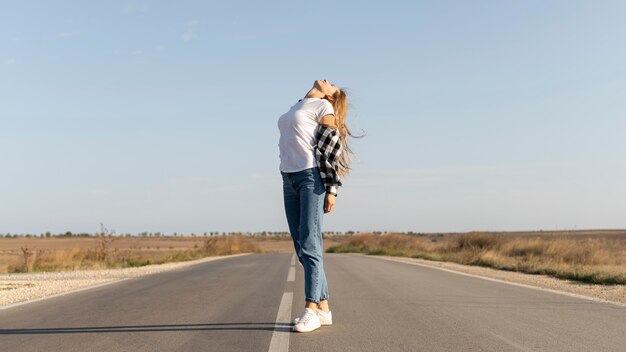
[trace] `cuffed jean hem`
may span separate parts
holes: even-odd
[[[316,301],[312,298],[305,298],[306,303],[307,302],[310,302],[318,304],[321,302],[319,301],[324,301],[329,299],[329,297],[325,297],[327,298],[320,298],[320,300]]]

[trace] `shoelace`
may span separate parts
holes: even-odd
[[[301,323],[302,321],[305,326],[312,317],[313,317],[313,313],[307,311],[304,315],[300,320]]]

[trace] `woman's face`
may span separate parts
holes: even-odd
[[[333,84],[332,84],[326,80],[316,80],[314,83],[314,87],[316,88],[324,94],[328,96],[331,96],[340,90]]]

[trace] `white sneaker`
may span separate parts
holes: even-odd
[[[328,325],[332,325],[332,311],[326,312],[319,310],[318,309],[317,313],[319,317],[321,326]],[[293,321],[293,325],[296,325],[299,321],[300,317],[296,317]]]
[[[298,322],[293,326],[293,330],[299,332],[309,332],[318,329],[321,325],[319,316],[313,310],[309,308],[305,308],[298,320]]]

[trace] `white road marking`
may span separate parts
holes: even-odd
[[[461,272],[432,265],[410,261],[410,258],[397,258],[381,256],[375,256],[369,256],[374,258],[420,266],[436,269],[448,272],[471,277],[505,284],[548,292],[597,302],[611,304],[619,306],[626,306],[625,303],[610,301],[598,298],[586,296],[569,292],[535,286],[519,283],[502,280],[478,275]],[[364,255],[362,254],[350,253],[353,255]]]
[[[510,339],[490,331],[488,331],[488,333],[506,343],[515,349],[519,351],[526,352],[531,352],[535,350],[526,347]]]
[[[290,266],[290,269],[289,269],[287,281],[290,282],[296,281],[295,280],[295,266]]]
[[[290,323],[291,317],[291,312],[293,297],[293,292],[284,292],[281,301],[276,319],[276,322],[269,347],[269,352],[289,352],[289,338],[291,331]]]
[[[294,253],[291,259],[291,265],[295,265],[296,263],[296,256]]]

